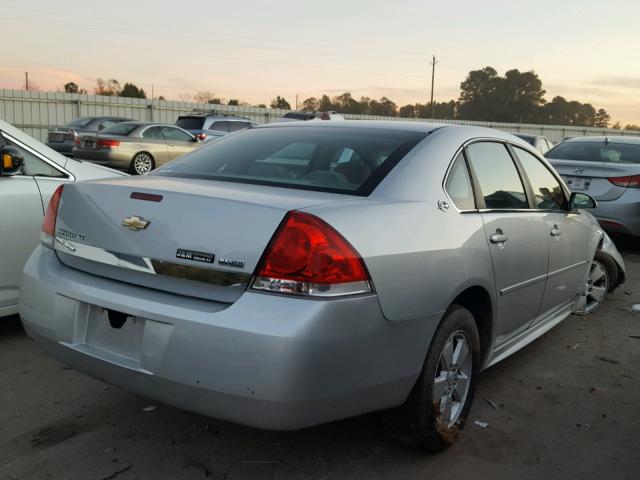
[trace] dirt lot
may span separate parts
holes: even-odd
[[[623,244],[629,277],[627,283],[616,291],[601,310],[589,317],[571,317],[530,346],[482,374],[468,424],[461,441],[443,455],[425,455],[400,447],[380,432],[379,415],[370,415],[296,432],[279,433],[259,431],[225,423],[151,402],[77,373],[44,356],[23,331],[17,318],[0,322],[0,479],[126,479],[345,478],[430,478],[443,473],[449,478],[503,478],[640,479],[640,315],[630,312],[631,304],[640,303],[640,248],[627,241]],[[476,419],[490,423],[486,430],[473,424]]]

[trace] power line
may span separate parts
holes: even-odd
[[[429,62],[432,66],[431,88],[431,102],[432,114],[432,118],[435,118],[435,114],[434,93],[434,89],[435,69],[435,65],[438,63],[435,55],[432,55],[432,60]]]

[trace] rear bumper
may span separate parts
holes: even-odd
[[[67,141],[61,142],[46,142],[47,146],[60,153],[67,155],[71,155],[74,147],[74,142],[71,140]]]
[[[248,292],[232,305],[192,299],[108,280],[68,268],[59,261],[53,251],[38,246],[26,265],[21,288],[21,316],[27,332],[52,356],[81,371],[144,396],[199,413],[255,427],[278,430],[299,428],[399,405],[406,399],[420,371],[432,336],[441,314],[404,322],[390,322],[383,318],[376,295],[361,296],[329,301],[311,300]],[[103,307],[131,315],[120,331],[106,324]]]
[[[117,150],[105,149],[100,150],[75,147],[72,152],[74,158],[90,161],[99,164],[115,168],[125,169],[129,167],[131,162],[131,158],[130,154],[116,151]]]
[[[640,189],[628,189],[621,197],[614,201],[598,201],[598,207],[591,211],[598,220],[604,229],[610,232],[629,234],[636,236],[640,236]]]

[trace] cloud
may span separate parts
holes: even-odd
[[[606,86],[619,87],[635,89],[640,89],[640,77],[620,77],[614,76],[612,77],[600,77],[595,79],[590,82],[591,85]]]

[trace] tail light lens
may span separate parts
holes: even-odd
[[[116,140],[108,139],[99,139],[101,140],[97,140],[96,145],[100,148],[112,148],[119,147],[120,145],[120,141]]]
[[[623,187],[634,188],[640,188],[640,175],[635,175],[631,176],[616,177],[608,178],[609,182],[617,186]]]
[[[298,212],[290,212],[277,231],[267,248],[258,267],[252,288],[259,290],[291,294],[326,297],[372,292],[370,279],[360,255],[334,228],[314,215]]]
[[[80,137],[78,136],[77,135],[74,139],[74,144],[76,145],[80,145],[81,141],[80,142]]]
[[[41,242],[45,247],[54,248],[55,244],[55,235],[57,215],[60,201],[64,186],[60,184],[54,192],[51,198],[46,211],[41,230]]]
[[[200,141],[204,141],[207,137],[208,136],[204,133],[200,133],[194,136]]]

